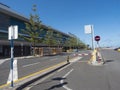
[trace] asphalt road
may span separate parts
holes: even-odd
[[[120,88],[120,67],[120,53],[113,50],[107,49],[106,50],[102,50],[101,52],[103,56],[103,57],[106,62],[105,64],[101,66],[96,66],[90,65],[85,61],[87,61],[89,57],[87,56],[85,56],[81,59],[65,67],[64,68],[57,71],[51,74],[46,77],[39,80],[33,83],[24,89],[25,90],[119,90]]]
[[[61,54],[63,55],[51,56],[40,57],[34,58],[19,59],[17,61],[18,74],[18,78],[20,78],[33,73],[48,67],[53,65],[57,63],[59,63],[66,60],[68,54]],[[10,70],[10,62],[11,64],[10,60],[6,60],[3,62],[1,62],[0,67],[0,85],[6,84],[7,82]],[[1,60],[2,61],[5,59]],[[72,58],[72,55],[71,56]]]
[[[44,69],[50,67],[59,63],[67,60],[67,56],[69,55],[71,59],[72,58],[74,57],[74,53],[62,53],[64,54],[53,56],[47,56],[34,58],[18,59],[17,62],[17,67],[18,71],[17,69],[18,75],[18,79],[22,78],[28,75],[32,74],[36,72]],[[10,72],[10,60],[1,59],[0,62],[0,86],[5,85],[7,83],[9,74]],[[86,52],[88,53],[89,51],[82,51],[78,53],[86,53]]]

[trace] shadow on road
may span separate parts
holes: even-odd
[[[55,88],[59,88],[69,83],[65,82],[62,82],[64,83],[61,83],[54,85],[47,89],[45,90],[53,90],[54,89],[55,90]],[[51,79],[54,81],[58,81],[65,80],[67,78],[58,77]]]
[[[55,88],[59,88],[69,83],[66,82],[65,82],[52,86],[48,89],[45,90],[53,90],[54,89],[55,90]]]
[[[56,80],[60,81],[61,80],[65,80],[67,78],[55,77],[57,78],[53,78],[52,80]]]
[[[114,60],[106,60],[105,63],[109,63],[114,62]]]

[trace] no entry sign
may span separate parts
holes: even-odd
[[[95,36],[95,41],[100,41],[100,36]]]

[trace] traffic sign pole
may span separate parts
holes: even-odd
[[[15,86],[14,85],[13,80],[13,72],[14,74],[13,69],[14,56],[14,47],[13,42],[14,42],[11,36],[11,42],[10,40],[11,44],[11,73],[12,71],[11,76],[11,87]]]
[[[12,26],[11,31],[11,41],[10,39],[11,45],[11,73],[12,71],[11,76],[11,87],[15,86],[14,85],[13,78],[13,72],[14,74],[13,69],[14,56],[14,42],[13,38],[14,32],[14,27],[12,25],[11,28]]]
[[[98,47],[100,39],[100,36],[95,36],[95,40],[97,43],[97,49]]]
[[[92,46],[93,51],[95,49],[94,40],[94,30],[93,25],[85,25],[84,29],[85,27],[85,33],[87,34],[91,34]]]
[[[91,32],[92,36],[92,46],[93,50],[95,50],[94,39],[94,32],[93,25],[91,25],[92,34]]]
[[[8,39],[10,40],[11,50],[11,61],[10,65],[11,75],[11,87],[15,86],[14,85],[14,81],[13,78],[14,78],[13,74],[14,74],[13,68],[14,56],[14,39],[17,39],[18,37],[18,26],[16,25],[14,26],[10,26],[8,29],[9,33],[8,31]]]

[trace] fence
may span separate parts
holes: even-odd
[[[62,48],[53,48],[47,47],[43,47],[39,48],[41,47],[36,47],[35,50],[35,55],[45,56],[48,55],[53,55],[60,54],[62,52]]]

